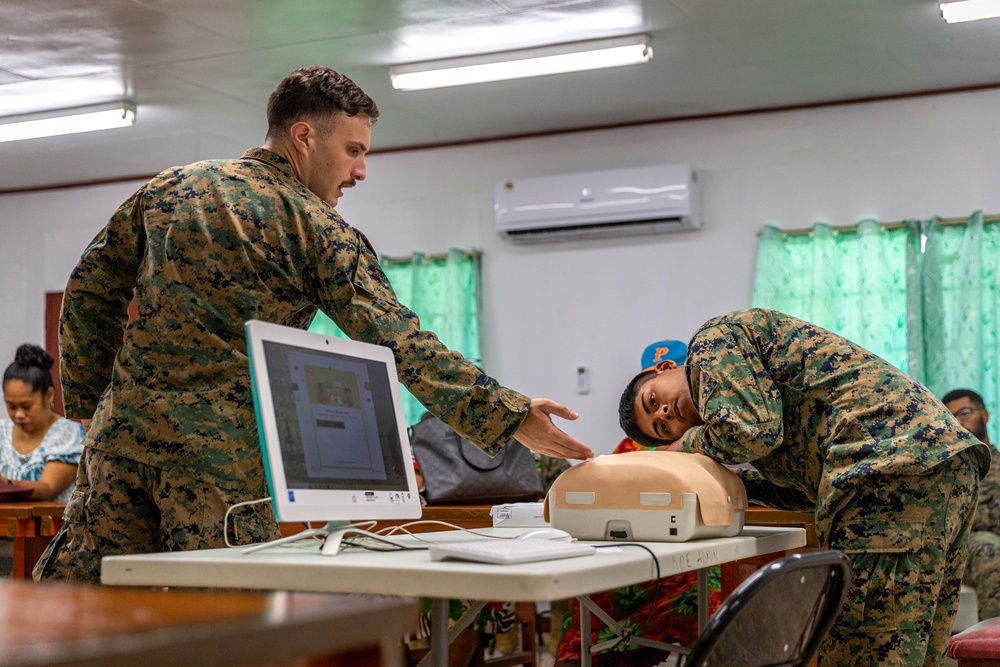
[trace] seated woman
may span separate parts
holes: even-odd
[[[2,388],[9,419],[0,419],[0,482],[32,489],[31,499],[66,501],[71,493],[82,450],[83,429],[80,424],[61,417],[52,411],[55,389],[49,372],[55,361],[43,348],[25,343],[18,348],[14,362],[7,367],[3,375]]]

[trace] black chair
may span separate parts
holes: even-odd
[[[806,666],[817,652],[820,644],[830,630],[843,604],[851,574],[850,560],[843,553],[836,551],[817,551],[783,558],[756,570],[723,602],[700,635],[683,664],[687,667],[767,667]]]

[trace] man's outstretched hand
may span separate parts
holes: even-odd
[[[579,414],[549,399],[531,399],[528,412],[521,424],[513,436],[531,451],[551,457],[586,460],[594,457],[593,450],[556,427],[551,418],[554,415],[569,420],[576,420]]]

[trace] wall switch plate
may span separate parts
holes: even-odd
[[[590,374],[589,369],[585,366],[577,366],[577,394],[585,394],[589,392],[590,386]]]

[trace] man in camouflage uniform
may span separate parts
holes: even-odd
[[[964,429],[929,391],[880,358],[834,333],[775,311],[756,309],[722,315],[704,324],[691,340],[685,367],[666,360],[631,381],[619,404],[622,425],[629,437],[648,444],[670,443],[673,450],[702,453],[727,465],[752,463],[754,469],[738,470],[753,501],[781,509],[814,512],[820,543],[849,554],[855,571],[844,608],[820,650],[820,665],[872,665],[905,667],[942,664],[955,610],[980,476],[989,469],[989,450]]]
[[[75,492],[65,511],[65,524],[37,565],[34,578],[64,578],[97,582],[102,555],[224,546],[222,519],[229,506],[267,495],[251,393],[244,322],[253,318],[304,329],[320,308],[352,338],[389,347],[394,353],[401,381],[435,414],[492,455],[513,436],[534,451],[558,457],[589,458],[592,451],[554,426],[550,414],[572,419],[576,413],[547,399],[532,399],[503,387],[419,327],[417,316],[397,301],[368,240],[333,209],[346,189],[364,179],[372,125],[379,113],[376,104],[349,79],[322,66],[296,70],[282,81],[267,103],[268,131],[264,146],[247,151],[241,159],[205,161],[164,171],[127,199],[85,251],[66,287],[60,326],[61,376],[67,416],[92,420]],[[279,535],[269,506],[246,506],[235,522],[237,539],[261,541]],[[126,308],[134,297],[139,317],[127,323]]]
[[[963,581],[976,591],[979,620],[1000,616],[1000,461],[1000,451],[991,445],[987,431],[989,415],[982,398],[978,393],[967,389],[956,389],[946,394],[942,400],[962,426],[990,447],[993,462],[987,475],[981,482],[978,503],[969,542],[969,554]]]

